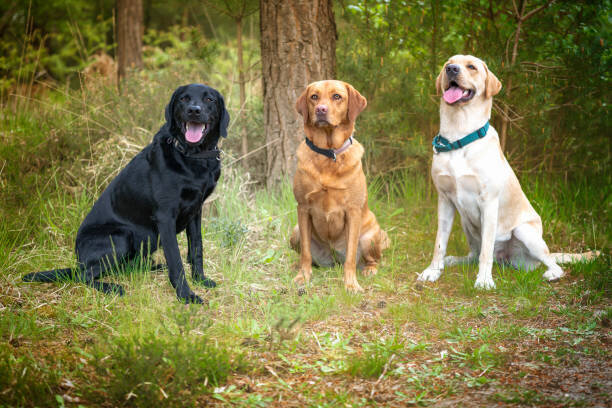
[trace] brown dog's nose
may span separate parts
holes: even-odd
[[[328,110],[328,107],[325,105],[317,105],[315,108],[315,113],[318,115],[322,115],[327,114]]]
[[[449,75],[456,75],[460,72],[460,68],[459,65],[455,64],[450,64],[446,66],[446,73]]]

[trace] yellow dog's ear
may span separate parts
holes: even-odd
[[[347,89],[348,95],[348,104],[347,115],[350,122],[355,122],[357,117],[367,106],[367,99],[358,92],[351,84],[345,83]]]
[[[296,111],[303,117],[305,126],[308,123],[309,117],[309,111],[307,101],[308,87],[307,87],[300,96],[297,100],[295,106]]]
[[[437,78],[435,83],[436,87],[436,95],[440,95],[442,92],[442,81],[444,70],[444,66]]]
[[[502,88],[502,84],[498,79],[488,68],[485,63],[485,68],[487,75],[485,82],[485,98],[489,98],[498,94]]]

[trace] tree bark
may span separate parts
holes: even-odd
[[[268,186],[276,184],[285,177],[292,177],[296,167],[296,150],[303,137],[303,121],[294,108],[295,102],[308,84],[314,81],[334,78],[335,68],[336,29],[331,0],[260,0],[260,19],[261,49],[264,108],[264,130],[266,135],[267,155],[266,177]]]
[[[142,68],[142,41],[144,30],[142,0],[116,0],[116,31],[117,49],[118,77],[120,80],[126,76],[129,70]]]
[[[239,79],[239,98],[240,104],[239,123],[242,125],[241,130],[241,143],[242,165],[246,170],[248,167],[248,158],[246,157],[248,153],[248,142],[246,128],[246,116],[244,110],[246,106],[246,88],[245,72],[243,58],[243,46],[242,42],[243,18],[236,18],[237,40],[237,44]]]

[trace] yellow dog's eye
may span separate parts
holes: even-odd
[[[341,95],[337,94],[334,94],[333,97],[334,100],[339,100],[341,99]]]
[[[476,70],[476,67],[474,65],[470,64],[471,65],[467,65],[467,68],[472,70]]]
[[[318,99],[318,95],[314,94],[312,96],[311,94],[311,98],[312,100],[316,100]]]

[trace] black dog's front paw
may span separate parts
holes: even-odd
[[[188,304],[202,304],[204,303],[203,299],[199,297],[199,296],[192,292],[182,296],[178,294],[177,295],[180,301],[185,303]]]
[[[203,275],[199,275],[193,276],[194,282],[198,282],[197,283],[202,285],[207,288],[213,288],[217,286],[216,282],[202,274]]]

